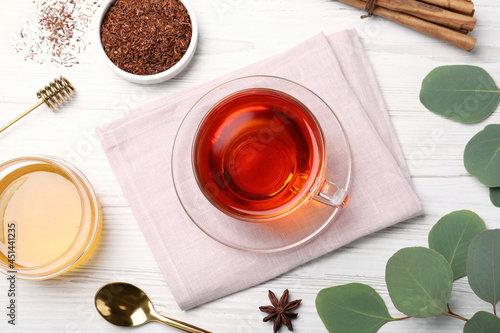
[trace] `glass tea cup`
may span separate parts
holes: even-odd
[[[271,77],[272,85],[260,86],[254,82],[248,85],[249,77],[230,81],[217,87],[202,98],[194,108],[206,109],[196,131],[192,147],[192,166],[199,189],[213,206],[228,216],[247,222],[264,223],[276,220],[291,214],[313,200],[335,207],[345,207],[349,199],[346,190],[332,181],[325,179],[325,173],[327,166],[327,148],[323,130],[313,113],[300,99],[308,99],[308,104],[322,103],[321,108],[329,107],[319,97],[306,88],[285,79]],[[258,82],[259,76],[253,76],[249,80]],[[214,96],[225,96],[214,103]],[[269,80],[269,76],[260,78]],[[317,98],[311,103],[311,97]]]

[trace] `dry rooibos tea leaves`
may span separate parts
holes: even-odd
[[[32,60],[41,64],[46,63],[53,63],[60,67],[70,67],[79,63],[79,54],[84,51],[90,43],[89,33],[92,17],[105,0],[95,0],[91,1],[85,0],[39,0],[35,2],[36,7],[35,14],[32,19],[26,21],[17,37],[11,36],[16,52],[24,56],[25,60]]]
[[[192,35],[192,24],[187,10],[179,0],[117,0],[110,8],[103,20],[101,27],[101,38],[104,49],[111,61],[121,69],[134,74],[143,75],[152,75],[166,70],[172,67],[181,59],[188,49]]]

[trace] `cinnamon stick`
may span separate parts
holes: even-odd
[[[432,5],[431,5],[414,0],[379,0],[375,3],[379,6],[393,11],[405,13],[420,18],[424,20],[442,25],[454,29],[461,29],[469,31],[472,31],[476,25],[477,19],[469,16],[464,15],[454,12]],[[366,2],[368,0],[362,0]]]
[[[474,5],[471,1],[459,0],[419,0],[423,2],[440,7],[451,10],[458,13],[469,16],[473,16],[474,12]]]
[[[390,10],[376,5],[372,13],[408,27],[454,46],[467,51],[471,51],[474,47],[476,42],[475,38],[469,36],[442,26],[424,20],[407,14]],[[338,0],[341,2],[355,7],[364,10],[366,3],[360,0]]]

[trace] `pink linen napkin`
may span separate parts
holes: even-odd
[[[355,30],[346,30],[327,36],[320,34],[288,51],[185,92],[171,95],[128,113],[124,118],[97,130],[104,150],[135,216],[180,308],[185,310],[271,279],[302,264],[347,244],[361,237],[423,213],[421,204],[415,192],[398,142],[373,72]],[[324,99],[336,113],[346,131],[352,150],[352,180],[349,192],[351,201],[333,223],[312,241],[290,250],[269,254],[262,254],[239,251],[218,243],[197,228],[186,214],[177,198],[171,177],[171,151],[177,130],[183,118],[194,102],[213,87],[232,78],[255,74],[280,76],[304,85]]]

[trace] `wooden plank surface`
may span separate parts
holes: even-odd
[[[111,326],[99,317],[93,306],[93,295],[101,285],[114,281],[127,281],[141,286],[151,297],[160,312],[217,332],[251,333],[272,331],[271,324],[262,323],[263,315],[257,307],[268,303],[267,290],[281,291],[289,287],[292,299],[303,298],[298,317],[294,322],[295,332],[327,332],[315,311],[314,300],[319,290],[326,287],[353,282],[369,283],[381,294],[393,315],[399,315],[391,304],[384,281],[385,264],[392,254],[406,246],[426,246],[428,231],[441,216],[458,209],[472,209],[484,218],[489,228],[500,227],[499,210],[489,202],[487,189],[470,176],[463,167],[462,156],[466,142],[488,123],[500,123],[500,112],[496,112],[488,120],[476,125],[457,124],[430,113],[419,102],[418,96],[422,78],[436,66],[453,64],[471,64],[482,66],[500,83],[500,4],[494,1],[475,0],[478,25],[472,35],[478,38],[476,50],[469,54],[379,18],[360,20],[361,12],[335,1],[321,0],[192,0],[200,25],[200,44],[194,60],[183,74],[166,83],[145,87],[129,83],[112,74],[98,55],[95,43],[80,55],[80,65],[61,69],[51,65],[26,61],[13,50],[12,42],[27,18],[33,15],[34,6],[31,2],[3,1],[0,13],[0,123],[4,123],[36,102],[35,92],[60,73],[70,78],[79,91],[69,107],[55,113],[40,109],[0,137],[0,161],[31,154],[47,154],[62,157],[77,165],[92,182],[103,206],[105,223],[101,241],[93,256],[78,269],[52,280],[39,282],[18,281],[18,325],[14,328],[6,323],[5,308],[7,281],[0,278],[0,332],[121,332],[126,330]],[[127,110],[169,94],[194,86],[287,49],[321,31],[328,33],[347,28],[357,28],[377,76],[418,193],[423,202],[426,215],[400,224],[369,236],[263,284],[185,312],[178,309],[113,174],[93,131],[100,124],[120,118]],[[413,319],[386,325],[379,331],[385,333],[427,333],[460,332],[464,323],[448,318],[437,317],[426,319]],[[451,302],[455,312],[470,318],[478,310],[490,310],[488,305],[475,297],[464,278],[455,284]],[[158,324],[151,324],[133,332],[176,332]]]

